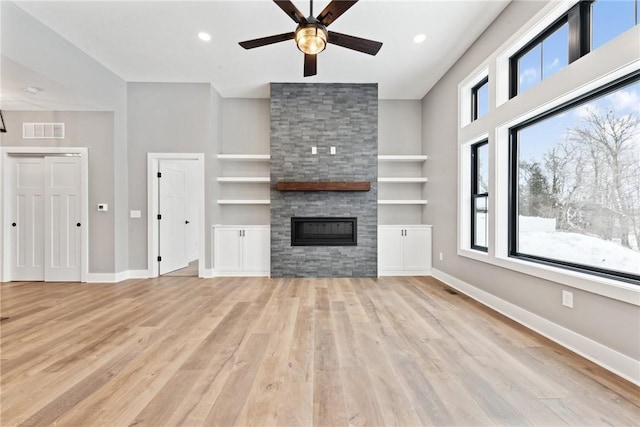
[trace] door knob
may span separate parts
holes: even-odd
[[[189,224],[190,222],[191,221],[185,220],[185,224]]]
[[[76,225],[78,227],[82,226],[80,225],[82,224],[78,222]]]
[[[17,225],[14,221],[12,224],[12,227],[16,227]]]

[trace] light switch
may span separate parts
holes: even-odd
[[[337,147],[334,146],[330,147],[330,153],[331,155],[335,155],[336,153],[336,148]]]
[[[107,212],[108,210],[108,204],[104,203],[97,205],[97,210],[100,212]]]
[[[141,218],[141,211],[139,210],[131,210],[130,213],[130,218]]]
[[[316,155],[317,153],[317,148],[316,146],[312,146],[311,149],[311,153],[312,155]]]

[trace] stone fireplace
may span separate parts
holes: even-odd
[[[271,91],[271,277],[377,277],[377,189],[378,93],[376,84],[306,84],[272,83]],[[341,183],[369,183],[368,190],[352,191],[317,190],[311,191],[279,191],[276,185],[285,181],[338,183],[326,188],[339,188]],[[316,239],[322,244],[292,245],[292,218],[309,218],[303,243]],[[347,241],[347,222],[341,222],[340,230],[336,223],[322,226],[321,221],[328,218],[353,218],[352,243],[324,245],[321,240]],[[316,147],[316,154],[312,154],[312,147]],[[335,146],[335,155],[330,148]]]

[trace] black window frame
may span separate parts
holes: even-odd
[[[479,108],[478,103],[479,100],[478,95],[478,91],[486,84],[487,86],[489,82],[489,78],[490,77],[486,76],[478,83],[471,88],[471,120],[472,122],[478,119]]]
[[[509,97],[510,99],[518,95],[519,69],[518,64],[520,59],[536,47],[541,44],[558,29],[568,23],[568,65],[590,52],[591,44],[591,5],[596,0],[582,0],[577,3],[568,11],[550,25],[531,41],[509,58]]]
[[[634,284],[640,285],[640,276],[624,272],[611,270],[538,256],[520,253],[517,251],[518,235],[518,196],[519,184],[518,175],[519,171],[518,152],[518,131],[543,120],[562,113],[594,99],[599,98],[620,88],[640,81],[640,70],[636,70],[630,74],[622,77],[584,94],[522,122],[509,129],[509,172],[508,177],[509,181],[508,192],[508,253],[509,257],[541,264],[594,275],[610,279],[619,280]]]
[[[489,194],[488,192],[478,193],[478,149],[484,146],[488,146],[488,138],[471,145],[471,190],[470,194],[471,208],[470,206],[471,214],[470,229],[471,235],[470,245],[471,249],[488,252],[488,233],[486,236],[487,242],[487,246],[478,245],[475,240],[476,234],[476,200],[482,198],[486,198],[486,210],[485,212],[488,216],[488,198]]]

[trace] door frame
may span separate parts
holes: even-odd
[[[0,228],[0,239],[3,243],[2,248],[3,255],[0,261],[0,281],[5,282],[12,281],[10,276],[12,256],[11,245],[11,239],[4,237],[10,235],[11,231],[8,220],[12,214],[10,210],[12,204],[9,198],[12,191],[4,186],[8,179],[8,164],[10,154],[27,155],[60,155],[69,154],[80,155],[80,169],[81,223],[87,225],[81,228],[81,255],[80,282],[87,282],[88,276],[89,254],[89,247],[88,176],[88,148],[84,147],[0,147],[0,177],[2,177],[0,184],[0,197],[4,207],[0,212],[0,220],[2,224]]]
[[[147,210],[148,214],[147,217],[148,239],[147,245],[148,251],[148,278],[159,277],[159,271],[157,259],[159,248],[159,231],[157,225],[159,190],[157,176],[160,160],[195,160],[197,163],[197,187],[195,192],[198,196],[198,217],[199,222],[198,226],[199,234],[198,243],[199,247],[198,272],[198,277],[202,278],[205,277],[205,192],[204,153],[147,153],[147,191],[148,199]]]

